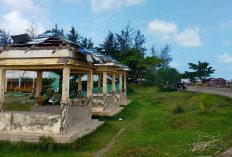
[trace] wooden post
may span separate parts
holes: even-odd
[[[91,69],[91,72],[87,73],[87,95],[88,99],[90,97],[92,97],[93,91],[92,92],[93,88],[93,74]]]
[[[119,74],[119,90],[121,93],[122,89],[122,74]]]
[[[112,77],[112,92],[115,92],[115,74],[113,72]]]
[[[98,93],[100,93],[101,89],[101,75],[98,75]]]
[[[5,89],[4,91],[5,85],[6,81],[5,83],[6,80],[5,77],[6,79],[6,70],[4,69],[0,69],[0,112],[4,111],[3,110],[4,100],[4,93]]]
[[[103,72],[103,94],[107,94],[107,72]]]
[[[42,71],[37,71],[37,75],[36,86],[36,97],[37,99],[40,95],[42,88]]]
[[[78,74],[78,96],[81,96],[82,90],[82,74]]]
[[[67,66],[65,66],[63,70],[63,74],[62,87],[62,96],[61,103],[68,103],[69,95],[69,91],[70,79],[69,81],[70,75],[70,68]]]

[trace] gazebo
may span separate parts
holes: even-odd
[[[39,136],[50,136],[58,142],[67,142],[88,133],[92,131],[102,124],[100,121],[91,119],[92,102],[93,72],[93,65],[94,61],[91,54],[86,51],[78,45],[66,39],[62,36],[54,32],[48,31],[31,40],[28,35],[13,36],[14,43],[9,45],[0,51],[0,111],[1,109],[0,118],[0,139],[36,141],[39,139]],[[36,89],[36,105],[31,107],[31,112],[4,112],[4,98],[5,78],[6,70],[14,70],[37,71]],[[60,73],[62,73],[62,92],[60,105],[48,106],[38,106],[38,99],[41,95],[42,83],[42,71],[50,71]],[[70,74],[73,73],[84,73],[88,75],[87,88],[87,93],[86,98],[80,106],[78,102],[70,100],[69,96]]]

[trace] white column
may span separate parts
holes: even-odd
[[[112,92],[115,92],[115,74],[113,72],[112,77]]]
[[[65,66],[63,70],[63,74],[62,85],[62,96],[61,103],[68,103],[69,95],[69,91],[70,79],[69,81],[70,75],[70,68],[67,66]]]
[[[122,74],[119,74],[119,91],[122,91]]]
[[[78,74],[78,93],[81,94],[82,90],[82,74]]]
[[[4,98],[5,84],[6,78],[5,80],[6,74],[6,70],[2,69],[0,69],[0,102],[4,102]]]
[[[103,72],[103,94],[107,94],[107,72]]]
[[[6,76],[6,70],[4,69],[0,69],[0,112],[4,111],[3,110],[4,98],[5,85],[6,81],[5,83],[6,79],[5,80]]]
[[[127,77],[125,73],[124,76],[124,90],[127,90]]]
[[[6,77],[5,84],[5,94],[7,91],[8,79]]]
[[[89,71],[87,74],[87,95],[88,99],[89,97],[93,97],[92,96],[93,92],[92,94],[93,90],[92,92],[93,88],[93,76],[92,69],[90,73]]]
[[[98,92],[100,92],[101,88],[101,75],[98,75]]]
[[[38,98],[40,95],[42,88],[42,71],[37,71],[37,75],[36,86],[36,97]]]

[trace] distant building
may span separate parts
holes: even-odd
[[[35,79],[36,81],[37,73],[33,71],[27,71],[11,70],[7,70],[6,73],[6,82],[5,92],[8,93],[20,91],[24,93],[29,93],[34,91],[36,86]],[[59,89],[59,75],[56,74],[52,72],[44,72],[42,77],[45,78],[54,78],[57,80],[52,84],[51,89],[53,90],[57,90],[58,87]]]

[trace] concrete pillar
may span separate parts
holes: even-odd
[[[6,70],[2,69],[0,69],[0,112],[2,112],[3,111],[4,99],[5,84],[6,82],[5,83],[6,79],[5,80],[6,76]]]
[[[5,84],[5,93],[7,93],[7,89],[8,81],[6,77]]]
[[[82,74],[78,74],[78,96],[81,96],[82,90]]]
[[[107,72],[103,72],[103,94],[107,94]]]
[[[101,75],[98,75],[98,93],[100,93],[101,89]]]
[[[115,74],[113,72],[112,77],[112,92],[115,92]]]
[[[87,73],[87,96],[88,98],[92,97],[93,91],[93,74],[91,69],[91,72]]]
[[[67,66],[65,66],[63,70],[63,74],[62,87],[62,96],[61,103],[68,103],[69,95],[69,91],[70,79],[69,81],[70,75],[70,68]]]
[[[124,89],[126,92],[127,88],[127,77],[125,73],[124,75]]]
[[[119,90],[121,93],[122,89],[122,74],[119,74]]]
[[[42,88],[42,71],[37,71],[37,75],[36,86],[36,97],[37,99],[40,95]]]

